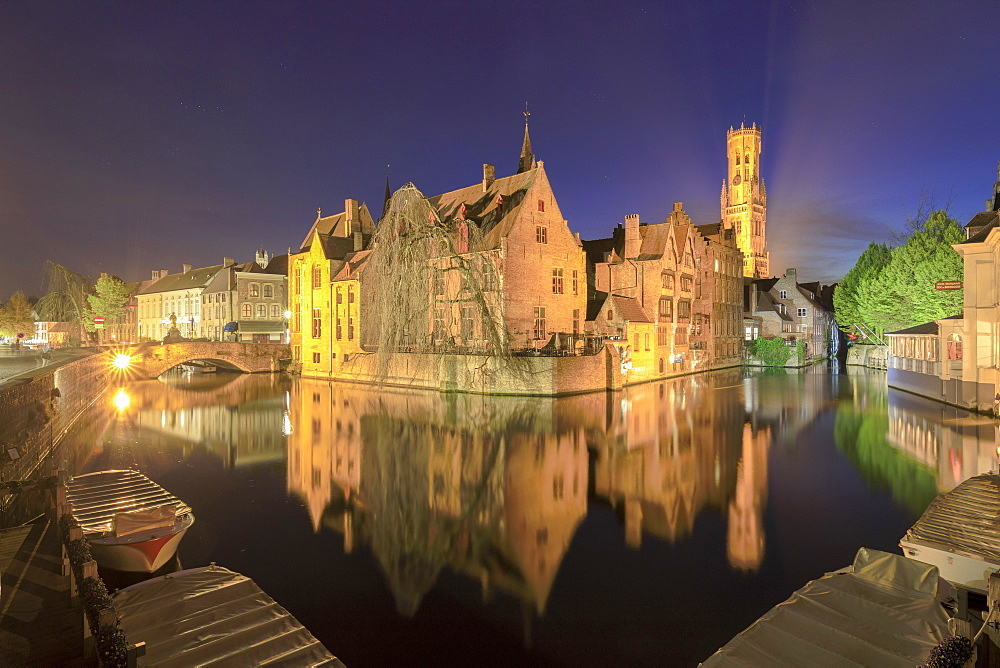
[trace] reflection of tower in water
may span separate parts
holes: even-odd
[[[741,457],[737,469],[735,495],[729,504],[729,517],[727,541],[727,555],[731,566],[744,570],[757,570],[763,560],[765,543],[763,523],[763,510],[766,502],[768,453],[770,441],[770,427],[764,427],[755,434],[750,424],[746,423],[743,428]]]

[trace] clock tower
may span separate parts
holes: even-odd
[[[721,219],[724,229],[733,229],[737,244],[743,254],[744,260],[743,276],[754,278],[765,278],[769,276],[769,255],[766,249],[765,225],[766,221],[766,188],[760,175],[761,131],[754,123],[749,129],[742,124],[739,129],[730,128],[727,134],[727,180],[723,183],[720,201],[721,207]]]

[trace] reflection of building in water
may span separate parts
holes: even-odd
[[[197,390],[189,390],[173,387],[167,391],[160,381],[146,381],[129,386],[130,409],[136,417],[136,423],[146,439],[150,437],[207,449],[217,455],[229,466],[239,466],[283,460],[285,455],[284,437],[282,433],[282,416],[284,404],[284,387],[279,383],[264,384],[246,375],[222,376],[217,384]]]
[[[746,413],[752,420],[755,427],[770,426],[775,445],[790,446],[796,442],[798,435],[812,424],[822,411],[836,406],[836,397],[829,396],[826,388],[831,378],[822,364],[800,369],[769,369],[754,373],[755,378],[744,379]],[[833,376],[835,384],[838,376]]]
[[[763,508],[766,502],[768,477],[767,472],[768,452],[771,438],[769,427],[755,433],[750,424],[746,423],[743,428],[742,452],[737,471],[735,497],[730,501],[727,543],[727,553],[730,565],[743,570],[757,570],[763,560],[765,540],[763,524]]]
[[[624,516],[626,544],[638,549],[644,533],[676,541],[691,532],[696,515],[707,507],[730,512],[729,553],[732,565],[741,568],[755,567],[763,553],[762,515],[766,498],[766,464],[771,430],[752,431],[743,411],[741,374],[740,370],[713,373],[710,384],[705,377],[693,377],[670,382],[631,388],[621,396],[620,404],[609,411],[604,439],[596,439],[595,491],[606,499]]]
[[[566,424],[565,416],[585,412],[574,405],[587,399],[552,400],[383,391],[379,393],[318,380],[300,379],[291,390],[288,471],[289,490],[304,498],[314,526],[325,525],[345,534],[345,550],[357,543],[368,545],[380,561],[401,613],[413,614],[445,565],[481,581],[485,598],[498,591],[509,593],[542,614],[558,568],[586,508],[588,454],[581,427]]]
[[[948,491],[966,479],[998,468],[998,423],[992,419],[973,415],[965,411],[906,394],[893,392],[888,403],[888,425],[887,442],[914,460],[935,472],[938,492]]]

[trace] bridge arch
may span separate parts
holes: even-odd
[[[281,360],[288,358],[290,350],[286,344],[273,344],[225,342],[190,342],[163,344],[141,344],[114,353],[128,355],[132,358],[129,366],[130,374],[133,378],[147,379],[156,378],[164,372],[181,364],[197,360],[213,361],[246,373],[256,373],[275,372],[281,369]]]

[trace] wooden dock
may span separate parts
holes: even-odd
[[[0,531],[0,666],[97,666],[97,660],[84,660],[82,607],[70,607],[69,578],[61,575],[61,553],[57,526],[51,519],[45,517],[29,525]]]

